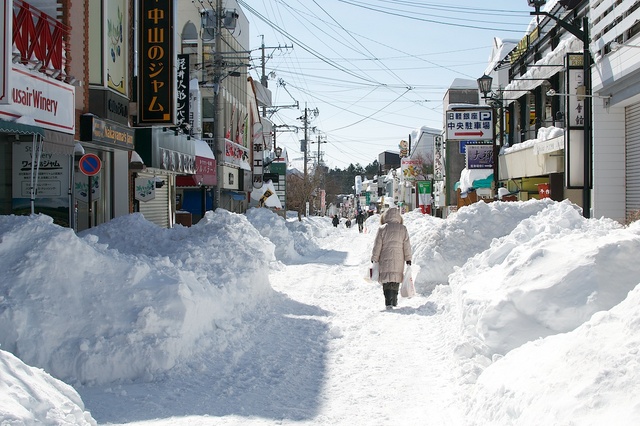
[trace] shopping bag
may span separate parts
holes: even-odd
[[[378,262],[374,262],[371,264],[370,271],[370,277],[371,281],[376,282],[378,282],[379,278],[379,266]]]
[[[408,298],[414,297],[416,293],[412,275],[411,266],[407,265],[404,274],[403,281],[401,285],[400,292],[400,296]]]
[[[363,267],[363,271],[362,269],[363,274],[362,276],[364,280],[370,282],[371,280],[372,271],[371,270],[371,266],[370,266]]]

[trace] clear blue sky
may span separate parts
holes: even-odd
[[[302,126],[298,118],[304,114],[304,109],[318,110],[319,114],[311,123],[317,132],[308,134],[310,140],[317,141],[319,135],[328,142],[321,144],[324,162],[331,168],[345,168],[351,163],[365,166],[377,159],[379,153],[386,150],[397,151],[400,139],[407,139],[410,132],[423,126],[441,129],[443,120],[442,100],[447,89],[456,78],[476,79],[482,75],[488,63],[494,37],[519,40],[523,37],[531,18],[526,0],[460,0],[432,2],[412,0],[241,0],[239,2],[250,22],[251,48],[258,49],[264,40],[267,56],[266,73],[276,75],[269,82],[275,105],[284,106],[299,103],[300,109],[281,109],[271,117],[275,123]],[[299,140],[304,138],[304,131],[277,134],[277,144],[287,148],[291,159],[302,158]],[[253,78],[260,79],[260,52],[252,52]],[[309,153],[315,155],[319,145],[309,144]]]

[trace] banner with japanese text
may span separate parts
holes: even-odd
[[[175,33],[174,0],[158,0],[150,1],[140,0],[139,5],[139,29],[138,92],[138,124],[175,124],[176,119],[175,90],[176,81],[175,76],[174,33]]]

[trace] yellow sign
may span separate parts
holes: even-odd
[[[275,193],[269,189],[267,189],[263,195],[261,197],[259,201],[259,206],[262,207],[263,207],[267,199],[273,195]]]

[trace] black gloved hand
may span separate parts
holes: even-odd
[[[410,266],[412,263],[409,259],[408,261],[407,259],[406,264]]]

